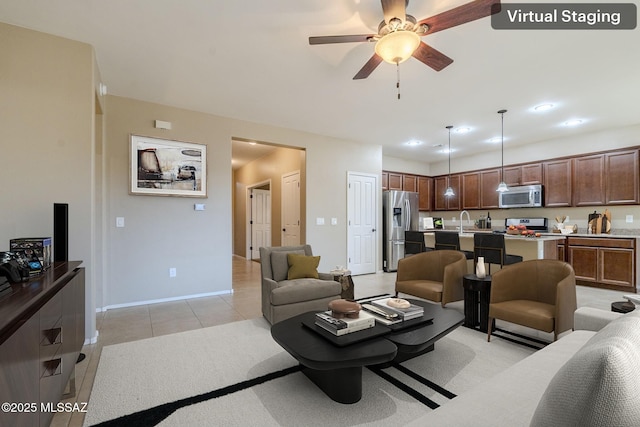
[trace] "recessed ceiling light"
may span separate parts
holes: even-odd
[[[534,107],[533,110],[537,112],[544,112],[552,109],[556,106],[554,104],[548,103],[544,103],[546,104],[541,104]]]
[[[486,142],[493,143],[500,143],[501,141],[501,137],[497,136],[498,137],[493,137],[487,140]]]
[[[471,131],[471,128],[469,127],[459,127],[461,128],[456,128],[455,131],[457,133],[467,133]]]
[[[448,154],[449,153],[449,149],[446,147],[439,151],[439,152],[444,154]],[[456,149],[451,149],[450,151],[451,153],[456,152]]]
[[[571,119],[573,120],[569,120],[563,123],[564,126],[566,126],[570,127],[579,125],[583,123],[583,120],[579,119]]]
[[[418,140],[413,140],[406,142],[406,145],[411,146],[416,146],[422,144],[422,142]]]
[[[254,142],[249,142],[249,145],[255,145],[258,143]]]

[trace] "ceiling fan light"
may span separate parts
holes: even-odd
[[[509,190],[509,189],[506,183],[503,181],[504,182],[500,182],[496,190],[498,192],[508,192]]]
[[[410,58],[420,44],[420,37],[412,31],[398,30],[385,35],[375,44],[375,53],[382,58],[385,62],[393,64],[398,64],[403,62]]]
[[[451,186],[447,187],[445,191],[444,196],[448,197],[452,197],[456,195],[455,194],[452,188],[453,187],[449,187]]]

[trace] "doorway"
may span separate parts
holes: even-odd
[[[301,241],[300,236],[301,213],[300,204],[300,171],[293,171],[282,176],[282,197],[281,201],[282,209],[282,234],[281,238],[282,246],[292,246],[299,245]]]
[[[260,258],[259,251],[259,247],[268,247],[272,245],[271,232],[271,214],[272,210],[271,203],[271,183],[270,180],[265,183],[256,184],[247,188],[247,219],[246,223],[247,227],[247,259],[256,260]]]
[[[347,267],[353,275],[375,273],[377,256],[378,236],[377,228],[379,207],[377,175],[354,172],[348,172],[347,207],[347,262]]]

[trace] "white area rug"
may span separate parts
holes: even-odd
[[[294,372],[249,388],[185,407],[180,401],[298,365],[296,361],[271,338],[268,323],[263,319],[254,319],[105,347],[102,352],[85,420],[87,426],[113,420],[109,425],[133,425],[120,417],[149,409],[157,413],[159,407],[170,413],[158,426],[199,426],[212,425],[239,426],[256,425],[267,426],[402,425],[432,410],[366,368],[363,372],[363,395],[360,402],[350,405],[339,404],[331,400],[300,372]],[[460,327],[436,343],[434,351],[401,364],[454,394],[459,394],[512,365],[532,353],[532,349],[495,338],[487,344],[485,334]],[[417,382],[394,368],[389,368],[384,370],[438,404],[446,404],[448,398]],[[170,402],[178,402],[175,412]]]

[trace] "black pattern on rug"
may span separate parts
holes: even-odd
[[[372,367],[368,367],[369,370],[387,381],[431,409],[437,409],[440,405],[413,388],[399,380],[395,377],[386,372],[382,368]],[[453,399],[457,395],[436,384],[415,372],[397,363],[393,363],[391,366],[401,372],[449,399]]]
[[[205,393],[167,403],[96,424],[92,427],[152,427],[159,424],[178,410],[185,407],[228,395],[237,392],[301,371],[301,364],[291,367]],[[432,409],[437,409],[440,405],[425,396],[418,391],[389,374],[379,367],[366,367],[371,371],[426,406]],[[413,371],[397,363],[393,363],[390,367],[394,368],[449,399],[456,398],[455,394],[436,384]]]
[[[276,379],[283,377],[301,370],[301,365],[291,367],[218,389],[213,391],[167,403],[94,425],[104,427],[117,427],[121,426],[134,427],[150,427],[155,426],[170,416],[176,411],[185,407],[228,395]]]

